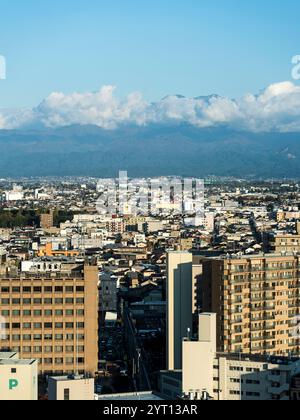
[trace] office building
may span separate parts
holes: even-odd
[[[19,353],[21,358],[28,359],[37,359],[39,363],[39,374],[67,374],[77,372],[94,375],[97,370],[98,354],[98,267],[91,265],[85,265],[70,261],[69,263],[65,262],[61,272],[36,273],[28,272],[10,273],[2,274],[0,278],[1,302],[1,315],[5,322],[5,339],[0,342],[0,350],[11,350]]]
[[[283,254],[299,253],[300,251],[300,235],[284,234],[279,234],[281,235],[276,235],[273,237],[273,241],[271,243],[271,249],[273,249],[276,254]]]

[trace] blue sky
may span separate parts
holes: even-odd
[[[215,93],[231,97],[237,97],[247,92],[255,93],[272,83],[291,79],[291,57],[300,53],[300,4],[298,0],[168,0],[51,0],[0,0],[0,55],[5,55],[7,62],[7,80],[0,82],[0,107],[19,107],[36,105],[53,91],[61,91],[65,93],[94,91],[109,83],[118,87],[118,95],[124,95],[136,90],[142,92],[147,100],[157,100],[166,95],[179,93],[188,96],[194,96]]]

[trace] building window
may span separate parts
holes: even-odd
[[[64,401],[69,401],[70,399],[70,389],[64,389]]]

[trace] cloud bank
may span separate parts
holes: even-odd
[[[62,93],[51,93],[38,107],[31,109],[9,110],[0,110],[0,129],[12,129],[41,126],[54,128],[76,124],[86,125],[91,124],[107,129],[114,129],[123,125],[132,124],[139,126],[147,125],[153,123],[185,122],[201,128],[213,127],[223,124],[235,129],[262,132],[276,131],[285,132],[300,132],[300,87],[290,82],[282,82],[270,86],[257,95],[248,94],[238,99],[231,99],[214,95],[206,97],[190,98],[179,96],[169,96],[155,103],[147,102],[139,92],[135,92],[122,99],[116,96],[114,86],[103,86],[98,92],[90,93],[75,93],[67,95]]]

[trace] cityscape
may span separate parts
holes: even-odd
[[[199,182],[203,203],[203,215],[194,217],[176,210],[173,186],[179,179],[129,179],[122,174],[119,178],[107,180],[90,178],[74,179],[1,181],[0,235],[1,239],[1,378],[1,398],[117,400],[121,399],[180,400],[283,400],[299,398],[300,363],[299,359],[300,339],[299,287],[300,279],[300,182],[234,180],[212,177]],[[148,214],[139,210],[135,214],[130,206],[137,185],[169,185],[169,194],[155,195]],[[105,186],[110,185],[109,191],[113,191],[112,182],[117,184],[115,214],[107,200],[107,212],[99,211],[99,198],[105,203]],[[120,192],[121,187],[127,192],[127,202]]]
[[[97,415],[133,417],[155,415],[200,416],[202,401],[300,401],[300,99],[299,4],[294,1],[182,0],[142,2],[135,0],[83,0],[0,2],[0,401],[93,401]]]

